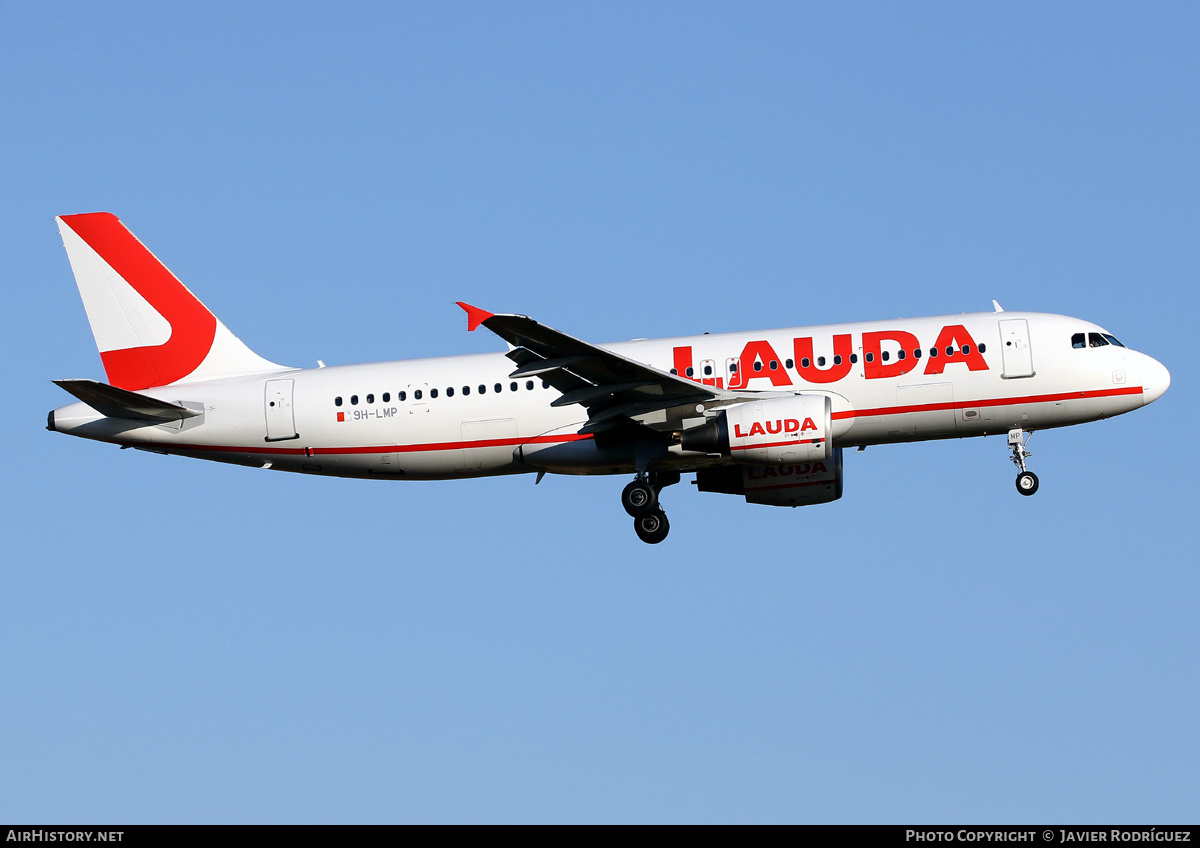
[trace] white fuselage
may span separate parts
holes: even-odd
[[[51,413],[51,428],[65,433],[165,453],[314,474],[395,479],[435,479],[543,471],[580,474],[626,473],[635,469],[632,448],[577,433],[589,415],[581,406],[551,407],[559,393],[536,378],[510,379],[515,363],[500,353],[273,372],[261,375],[176,384],[143,391],[144,395],[202,410],[202,415],[165,425],[106,418],[80,402]],[[741,393],[821,393],[832,398],[835,444],[839,447],[1036,430],[1091,421],[1131,411],[1161,396],[1170,381],[1166,368],[1149,356],[1117,345],[1072,347],[1072,336],[1105,333],[1092,323],[1060,315],[999,312],[625,342],[602,346],[625,357]],[[683,471],[714,465],[714,458],[674,446],[656,467]]]

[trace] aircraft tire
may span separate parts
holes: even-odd
[[[664,512],[660,509],[656,509],[647,515],[634,518],[634,528],[639,539],[648,544],[658,544],[666,538],[670,530],[669,522]]]
[[[658,510],[657,491],[649,484],[640,480],[635,480],[627,485],[622,492],[621,498],[622,506],[631,517],[637,518],[647,516]]]
[[[1026,471],[1019,474],[1016,479],[1016,487],[1019,493],[1026,496],[1031,496],[1038,490],[1039,484],[1037,476],[1031,472]]]

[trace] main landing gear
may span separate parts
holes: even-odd
[[[1032,454],[1025,448],[1032,435],[1031,431],[1028,437],[1022,429],[1013,429],[1008,432],[1008,443],[1012,450],[1011,460],[1017,467],[1019,471],[1015,482],[1018,492],[1026,496],[1031,496],[1038,490],[1039,484],[1037,476],[1026,469],[1026,461]]]
[[[679,481],[680,477],[679,472],[639,472],[635,480],[628,484],[621,493],[622,506],[634,520],[634,529],[639,538],[647,544],[657,544],[667,537],[670,525],[666,515],[659,504],[658,497],[660,490]]]

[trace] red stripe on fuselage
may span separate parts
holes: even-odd
[[[278,447],[151,443],[154,447],[170,451],[219,452],[270,455],[351,455],[358,454],[428,452],[536,444],[567,443],[595,438],[589,434],[564,434],[522,438],[518,437],[501,439],[376,446],[346,447]],[[903,406],[836,412],[833,417],[838,419],[918,412],[1052,402],[1063,400],[1094,398],[1142,394],[1142,387],[1126,387],[1117,389],[1062,393],[1011,398],[998,398],[956,402]],[[735,448],[741,450],[773,446],[804,444],[800,442],[784,442]],[[117,441],[115,443],[135,447],[144,446],[149,443]]]
[[[832,417],[837,420],[859,417],[863,417],[921,412],[1003,406],[1082,399],[1099,398],[1138,394],[1143,394],[1143,387],[1124,387],[1126,388],[1086,391],[1082,391],[1008,398],[996,398],[888,407],[834,412]]]
[[[398,445],[347,447],[303,447],[297,448],[184,444],[153,444],[155,448],[171,451],[221,452],[272,455],[305,455],[309,456],[423,452],[434,452],[464,449],[562,443],[592,439],[593,435],[566,434],[525,438],[518,437],[501,439]],[[144,443],[116,442],[139,448]]]

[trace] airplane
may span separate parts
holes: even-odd
[[[470,332],[482,326],[507,343],[507,352],[305,369],[273,364],[252,351],[191,293],[114,215],[104,212],[61,216],[56,219],[108,380],[74,379],[53,381],[79,400],[48,413],[48,430],[130,448],[282,471],[353,478],[420,480],[518,474],[633,475],[620,498],[642,542],[659,544],[670,531],[660,492],[690,473],[699,492],[742,496],[748,503],[792,507],[832,502],[843,496],[843,450],[881,444],[1005,434],[1021,495],[1034,495],[1040,481],[1027,467],[1032,432],[1100,420],[1134,410],[1160,398],[1171,384],[1168,369],[1093,323],[1064,315],[1005,311],[993,300],[993,312],[591,344],[518,314],[495,314],[462,302]]]

